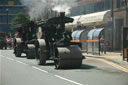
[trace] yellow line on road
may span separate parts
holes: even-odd
[[[102,59],[97,59],[99,60],[112,66],[122,71],[127,72],[128,72],[128,69],[121,66],[109,61]]]

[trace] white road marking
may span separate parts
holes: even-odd
[[[1,57],[5,57],[6,56],[0,55]]]
[[[16,62],[24,65],[29,65],[25,63],[20,61],[16,60]]]
[[[69,79],[62,77],[58,75],[53,75],[56,77],[64,80],[75,84],[78,85],[84,85],[82,84]]]
[[[33,68],[40,71],[45,72],[43,73],[48,73],[48,71],[46,71],[34,66],[31,67]]]
[[[13,61],[14,59],[7,57],[6,56],[7,59]]]

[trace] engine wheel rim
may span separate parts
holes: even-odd
[[[56,69],[59,69],[59,60],[55,60],[55,65]]]
[[[36,58],[37,64],[40,64],[40,48],[35,49],[37,50],[36,53]]]
[[[40,48],[36,48],[36,59],[39,59],[40,57]]]

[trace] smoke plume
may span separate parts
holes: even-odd
[[[28,10],[28,13],[31,19],[36,18],[36,19],[41,17],[42,13],[44,13],[46,5],[46,0],[21,0],[21,2],[24,6],[25,4],[25,8],[26,6]]]
[[[65,12],[67,14],[65,15],[70,14],[70,10],[72,7],[77,5],[77,4],[76,0],[53,0],[52,6],[53,4],[53,9],[51,10],[59,12]]]
[[[53,11],[60,12],[64,12],[67,14],[65,15],[70,14],[70,10],[72,7],[77,5],[76,0],[21,0],[21,3],[27,7],[28,11],[28,13],[31,19],[36,18],[36,19],[41,17],[41,16],[45,14],[46,10],[46,9],[50,11],[52,10]]]

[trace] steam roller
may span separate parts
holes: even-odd
[[[45,21],[41,21],[37,23],[37,26],[41,27],[42,34],[41,38],[36,40],[35,46],[36,52],[36,59],[38,64],[41,65],[45,65],[47,60],[53,60],[56,68],[58,69],[62,68],[60,69],[67,68],[80,68],[80,67],[82,63],[83,55],[82,57],[82,52],[78,44],[74,42],[71,42],[72,38],[71,36],[71,32],[66,30],[65,29],[65,23],[73,22],[73,19],[68,17],[66,17],[64,12],[63,12],[59,14],[61,15],[60,16],[51,18]]]
[[[36,39],[35,35],[36,31],[35,33],[36,29],[35,31],[36,26],[33,21],[32,21],[22,24],[16,26],[15,29],[17,30],[17,34],[15,39],[14,40],[14,53],[16,57],[21,57],[21,54],[24,53],[26,54],[26,58],[29,59],[34,59],[35,57],[35,39]]]

